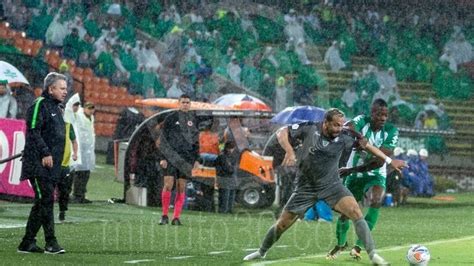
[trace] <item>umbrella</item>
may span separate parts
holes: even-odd
[[[271,111],[271,108],[261,100],[255,97],[245,94],[238,94],[230,93],[232,94],[227,94],[220,97],[212,103],[226,106],[237,109],[243,110],[266,111]]]
[[[308,106],[296,106],[294,107],[288,107],[283,110],[276,115],[271,119],[271,122],[277,124],[289,124],[305,122],[310,121],[317,122],[322,121],[324,117],[325,111],[324,109],[318,107]]]
[[[15,83],[15,82],[27,84],[29,85],[29,83],[22,73],[15,67],[12,65],[4,61],[0,61],[0,80],[7,80],[9,84],[10,83]]]

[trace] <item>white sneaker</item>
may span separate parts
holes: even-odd
[[[389,263],[379,255],[378,254],[374,254],[374,255],[371,260],[373,264],[373,265],[388,266],[391,264]]]
[[[248,261],[252,260],[261,259],[265,258],[266,254],[264,254],[262,255],[259,250],[256,251],[244,257],[243,261]]]

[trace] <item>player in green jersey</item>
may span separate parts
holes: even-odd
[[[385,192],[387,171],[386,166],[386,162],[362,150],[359,151],[353,150],[350,156],[346,167],[340,169],[341,177],[345,176],[344,184],[353,194],[356,200],[360,202],[366,199],[369,205],[365,218],[371,231],[374,228],[379,216],[380,209]],[[376,99],[372,104],[370,116],[360,115],[348,122],[348,126],[361,134],[368,139],[369,143],[383,151],[387,156],[391,156],[398,141],[398,129],[393,125],[386,122],[388,118],[388,105],[383,99]],[[341,251],[347,247],[347,233],[350,227],[349,220],[342,214],[337,222],[336,232],[337,240],[337,244],[327,255],[327,259],[335,259]],[[360,259],[363,246],[359,239],[349,254],[355,259]]]

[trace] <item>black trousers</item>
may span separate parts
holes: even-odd
[[[60,179],[58,183],[57,182],[58,194],[58,199],[60,213],[68,210],[68,205],[70,197],[69,196],[71,192],[73,179],[72,174],[69,169],[69,167],[62,167],[61,172]]]
[[[73,174],[73,195],[75,199],[85,199],[85,194],[87,191],[86,187],[90,176],[90,171],[88,170],[86,171],[75,171]]]
[[[54,192],[57,182],[48,177],[38,177],[30,179],[31,184],[35,192],[35,198],[33,206],[30,213],[26,227],[26,232],[23,241],[28,242],[34,241],[40,228],[43,227],[46,243],[49,244],[54,243],[56,240],[54,226],[54,216],[53,212],[54,200]]]

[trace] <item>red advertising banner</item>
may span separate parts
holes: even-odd
[[[24,181],[20,182],[21,168],[22,166],[21,157],[20,157],[13,160],[0,164],[0,194],[34,198],[34,192],[29,181]],[[0,118],[0,159],[5,159],[22,152],[25,144],[25,137],[26,125],[24,120],[4,119]]]

